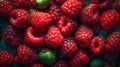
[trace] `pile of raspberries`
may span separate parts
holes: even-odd
[[[113,31],[110,33],[104,38],[100,36],[99,37],[101,30],[103,30],[108,32],[112,30],[113,30],[118,26],[120,25],[120,0],[92,0],[88,4],[88,0],[50,0],[49,4],[46,5],[42,4],[46,7],[43,8],[37,4],[35,3],[39,0],[1,0],[0,3],[0,19],[3,20],[7,20],[9,25],[6,28],[4,32],[0,32],[0,41],[4,40],[7,46],[10,46],[11,48],[16,50],[15,56],[13,53],[7,50],[0,50],[0,67],[11,67],[14,63],[18,64],[27,65],[27,67],[90,67],[89,64],[94,58],[101,58],[104,62],[105,63],[103,67],[112,67],[112,63],[116,63],[120,55],[120,32],[118,31]],[[46,64],[40,61],[38,54],[43,48],[49,49],[55,51],[56,53],[56,60],[53,64],[49,65]],[[0,25],[1,23],[6,23],[4,22],[0,22]],[[2,29],[2,25],[0,28],[1,29]]]

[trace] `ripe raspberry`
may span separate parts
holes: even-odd
[[[89,5],[84,8],[83,9],[80,15],[80,16],[79,20],[83,23],[88,25],[92,25],[98,22],[99,22],[100,15],[98,9],[97,5],[95,4],[91,4]]]
[[[97,4],[100,9],[106,9],[110,7],[114,0],[92,0],[92,3]]]
[[[120,20],[119,21],[120,16],[118,12],[116,10],[112,9],[108,10],[104,12],[103,13],[100,19],[101,24],[104,30],[110,30],[117,26],[118,25]]]
[[[31,16],[32,21],[31,19],[32,23],[31,22],[32,26],[33,26],[37,29],[40,30],[45,28],[51,23],[52,19],[51,15],[49,13],[41,12],[33,12]]]
[[[120,11],[120,0],[117,0],[117,2],[115,6],[115,8],[119,13]]]
[[[13,0],[13,7],[16,9],[29,9],[30,8],[32,4],[31,5],[31,0]]]
[[[88,27],[84,25],[81,25],[78,30],[75,34],[75,39],[79,44],[80,42],[79,46],[83,48],[88,48],[93,37],[93,31]]]
[[[68,37],[67,39],[66,37],[63,45],[61,48],[61,51],[62,55],[68,58],[72,57],[77,51],[78,49],[77,45],[74,40],[73,38]]]
[[[112,52],[118,52],[116,51],[120,52],[120,48],[119,50],[120,46],[120,32],[115,32],[111,33],[107,38],[106,41],[105,49],[106,51],[111,53]]]
[[[76,0],[68,0],[65,2],[64,3],[61,7],[62,12],[67,14],[68,15],[72,18],[77,18],[77,17],[80,12],[82,8],[82,3],[80,1]]]
[[[104,40],[103,39],[99,37],[96,37],[92,39],[90,46],[90,51],[95,55],[99,55],[103,52],[104,46]]]
[[[10,18],[10,22],[12,25],[13,26],[17,28],[18,28],[22,29],[27,27],[29,25],[30,19],[29,13],[25,10],[23,9],[14,9],[11,13]]]
[[[48,48],[49,47],[55,49],[62,47],[64,40],[64,38],[62,34],[58,28],[54,26],[51,26],[47,33],[45,37],[45,41]]]
[[[68,67],[68,65],[66,61],[64,60],[59,60],[51,67]]]
[[[52,21],[52,22],[57,23],[60,18],[60,17],[62,14],[61,9],[60,11],[60,6],[56,5],[58,4],[54,4],[50,7],[49,12],[51,15],[53,20]]]
[[[77,22],[75,22],[68,17],[66,16],[61,16],[60,20],[58,22],[58,27],[61,31],[63,34],[68,35],[73,33],[77,28]]]
[[[10,52],[6,51],[0,51],[0,67],[11,67],[11,65],[12,65],[14,61],[14,57],[13,56]]]
[[[13,47],[17,47],[23,42],[22,33],[21,31],[11,26],[8,26],[5,31],[4,36],[5,42],[9,45]]]
[[[36,62],[38,60],[38,56],[36,51],[24,45],[20,45],[17,49],[17,54],[15,58],[16,63],[23,64],[30,64]]]
[[[55,0],[57,3],[62,4],[66,1],[68,0]]]
[[[40,63],[37,63],[30,66],[31,67],[46,67],[44,65]]]
[[[89,63],[89,58],[88,57],[83,50],[79,50],[81,51],[78,51],[76,55],[70,60],[70,67],[83,67]]]
[[[42,35],[32,27],[30,27],[26,30],[25,34],[24,39],[25,37],[25,43],[26,41],[27,45],[34,47],[39,47],[43,45],[44,40],[44,36]]]
[[[3,18],[8,18],[13,8],[11,2],[7,0],[4,0],[0,2],[0,17]]]

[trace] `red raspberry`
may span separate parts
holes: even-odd
[[[64,3],[61,7],[62,12],[67,14],[68,15],[72,18],[77,18],[77,17],[80,12],[82,8],[82,3],[78,0],[68,0],[65,2]]]
[[[45,29],[43,28],[47,29],[45,28],[51,23],[52,19],[51,15],[49,13],[41,12],[33,12],[31,16],[32,21],[31,19],[32,23],[31,24],[37,29],[41,31],[41,29]]]
[[[119,21],[120,16],[118,12],[115,10],[112,9],[108,10],[104,12],[103,13],[100,19],[101,24],[104,30],[110,30],[114,28],[114,26],[115,28],[117,24],[118,26],[120,19]]]
[[[57,23],[60,18],[60,17],[62,14],[61,9],[60,11],[60,6],[56,5],[58,4],[54,4],[50,7],[49,12],[51,15],[53,20],[52,21],[56,23]]]
[[[88,48],[93,37],[93,31],[88,27],[84,25],[81,25],[78,30],[75,34],[75,38],[78,43],[80,43],[79,46],[83,48]]]
[[[15,9],[19,9],[17,8],[22,9],[29,9],[30,8],[32,4],[31,5],[31,0],[13,0],[13,6]]]
[[[25,41],[27,44],[28,45],[34,47],[38,47],[43,45],[44,40],[44,36],[39,33],[38,31],[34,30],[34,28],[30,27],[26,30],[25,35]]]
[[[120,32],[115,32],[111,33],[107,38],[106,41],[105,49],[106,51],[111,53],[112,52],[118,52],[116,51],[120,52],[120,48],[119,50],[120,46]]]
[[[22,33],[21,31],[11,26],[8,26],[5,31],[4,38],[6,43],[11,46],[13,47],[17,47],[23,42]]]
[[[8,18],[13,8],[11,2],[7,0],[4,0],[0,2],[0,17],[4,18]]]
[[[10,52],[6,51],[0,51],[0,67],[11,67],[11,65],[12,65],[14,61],[14,57],[13,56]]]
[[[10,21],[10,22],[14,27],[22,29],[25,28],[29,25],[30,19],[29,13],[25,10],[23,9],[15,9],[11,12]]]
[[[31,67],[46,67],[44,65],[40,63],[37,63],[30,66]]]
[[[88,57],[83,50],[79,50],[81,51],[78,51],[76,55],[70,60],[70,67],[83,67],[89,63],[89,58]]]
[[[77,28],[77,22],[75,22],[68,17],[66,16],[61,16],[60,20],[58,22],[58,26],[62,33],[66,35],[72,34]]]
[[[90,46],[90,51],[95,55],[99,55],[103,52],[104,46],[104,40],[103,39],[99,37],[96,37],[92,39]]]
[[[120,11],[120,0],[117,0],[117,2],[115,6],[115,8],[119,13]]]
[[[81,22],[88,25],[92,25],[98,22],[99,22],[100,15],[98,9],[97,5],[95,4],[91,4],[89,5],[84,8],[83,9],[80,15],[80,18],[79,18]]]
[[[58,28],[54,26],[51,26],[47,33],[45,37],[45,40],[47,47],[54,48],[52,49],[57,49],[61,47],[62,47],[64,40],[64,38],[62,34]]]
[[[114,0],[92,0],[92,3],[97,4],[100,9],[106,9],[110,7]]]
[[[38,56],[36,51],[31,48],[28,47],[24,45],[20,45],[17,49],[17,54],[15,58],[16,63],[23,64],[30,64],[36,62],[38,60]]]
[[[74,40],[73,38],[68,37],[67,39],[66,37],[63,45],[61,48],[61,51],[62,55],[68,58],[72,57],[77,51],[78,49],[77,45]]]
[[[64,60],[59,60],[51,67],[68,67],[68,65],[66,61]]]

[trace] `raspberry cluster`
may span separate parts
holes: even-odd
[[[54,67],[117,67],[117,65],[119,65],[120,60],[118,60],[120,55],[120,30],[115,28],[120,28],[120,12],[120,0],[91,0],[91,3],[86,0],[11,0],[1,0],[0,3],[0,41],[2,45],[4,41],[8,49],[1,49],[1,44],[0,47],[0,67],[14,67],[15,64],[19,67],[49,67],[47,66]],[[15,51],[14,53],[9,50],[9,48],[10,48]],[[105,35],[101,34],[104,30],[106,33]],[[1,22],[1,20],[5,20],[9,22]],[[2,26],[2,24],[6,24],[7,23],[6,27]]]

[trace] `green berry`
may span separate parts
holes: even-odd
[[[47,8],[47,7],[50,3],[51,0],[36,0],[36,2],[38,6],[40,9],[44,9]]]
[[[91,61],[89,65],[89,67],[104,67],[104,62],[100,59],[95,59]]]
[[[56,60],[56,56],[55,52],[49,49],[42,49],[39,54],[39,58],[41,62],[47,65],[52,65]]]

